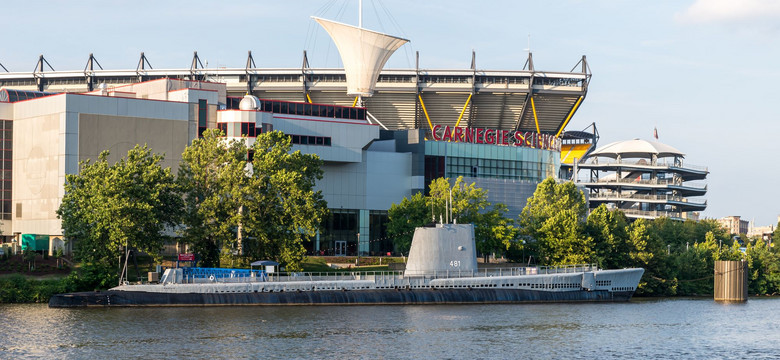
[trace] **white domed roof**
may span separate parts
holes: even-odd
[[[239,109],[242,110],[255,110],[259,108],[260,104],[260,102],[258,98],[252,95],[248,94],[242,98],[242,99],[239,104]]]
[[[658,158],[671,157],[685,157],[682,152],[671,146],[659,142],[636,139],[631,140],[614,142],[598,148],[589,155],[592,157],[602,157],[617,158],[618,154],[622,158],[650,158],[655,154]]]

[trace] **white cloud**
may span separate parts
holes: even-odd
[[[696,0],[693,4],[682,13],[677,14],[677,20],[684,22],[695,23],[724,23],[761,22],[775,20],[780,20],[780,1],[774,0]]]

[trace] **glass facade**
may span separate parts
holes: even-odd
[[[387,234],[388,215],[386,211],[347,209],[330,209],[330,215],[323,221],[319,239],[312,239],[312,242],[305,245],[310,254],[329,256],[357,256],[359,248],[361,257],[365,255],[376,256],[387,256],[387,252],[394,253],[394,246],[392,240]],[[361,213],[368,216],[362,220],[368,224],[361,224]],[[358,232],[361,236],[358,247]],[[320,244],[314,244],[317,240]]]
[[[453,178],[460,176],[468,177],[534,181],[538,182],[548,177],[554,177],[560,165],[560,155],[556,151],[510,146],[500,146],[483,144],[460,143],[440,141],[425,141],[425,173],[426,185],[433,179],[443,176]]]
[[[386,256],[388,251],[389,252],[393,253],[394,247],[392,239],[388,238],[387,229],[387,224],[389,220],[387,211],[375,211],[373,210],[369,212],[369,230],[370,236],[368,250],[370,256]]]
[[[366,120],[366,112],[365,108],[318,104],[260,99],[258,111],[270,112],[278,114],[297,115],[356,120]],[[237,97],[227,97],[225,109],[239,109],[239,106],[241,98]]]
[[[324,220],[319,240],[319,255],[336,256],[342,255],[349,256],[353,256],[357,254],[357,235],[359,231],[359,210],[347,209],[330,209],[330,215]]]

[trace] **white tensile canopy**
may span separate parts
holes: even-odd
[[[346,24],[315,17],[311,17],[316,21],[328,32],[338,49],[345,69],[347,82],[347,95],[369,97],[373,95],[374,89],[380,72],[391,55],[409,40],[365,29]]]
[[[593,151],[589,156],[592,157],[603,157],[616,158],[621,155],[621,158],[650,158],[655,154],[658,158],[671,157],[684,157],[684,153],[673,147],[659,142],[636,139],[621,141],[610,143]]]

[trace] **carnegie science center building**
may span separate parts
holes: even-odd
[[[530,53],[523,70],[499,71],[477,69],[473,53],[470,70],[407,69],[397,70],[382,69],[390,54],[407,40],[349,25],[317,19],[329,33],[340,50],[344,69],[321,69],[305,67],[297,69],[257,69],[250,52],[245,69],[203,69],[196,52],[190,69],[151,70],[143,53],[136,70],[99,70],[93,68],[94,58],[90,56],[85,71],[45,72],[43,56],[34,73],[0,73],[0,131],[3,157],[0,186],[0,228],[4,242],[50,252],[62,247],[67,253],[74,244],[63,239],[60,220],[55,215],[64,194],[65,175],[78,173],[80,160],[95,159],[101,151],[109,150],[115,162],[137,144],[146,144],[155,152],[165,154],[165,165],[176,169],[186,146],[209,128],[220,128],[229,140],[246,137],[250,143],[263,131],[279,130],[290,136],[294,150],[318,155],[324,162],[324,178],[317,183],[332,214],[324,221],[321,233],[307,247],[311,254],[342,255],[385,254],[394,248],[385,231],[389,206],[425,189],[434,178],[463,176],[466,181],[488,190],[489,201],[507,204],[510,216],[517,216],[541,180],[561,174],[561,165],[583,156],[591,147],[588,141],[568,142],[564,130],[586,95],[590,74],[584,57],[579,61],[581,72],[536,72]]]

